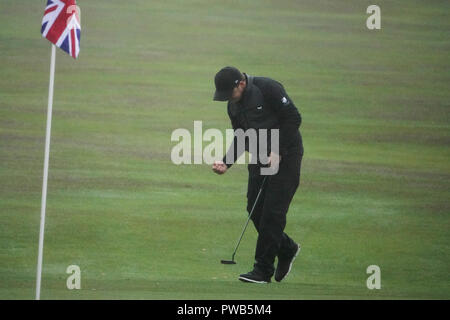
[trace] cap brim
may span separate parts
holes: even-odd
[[[217,91],[216,89],[213,99],[215,101],[228,101],[231,97],[232,91]]]

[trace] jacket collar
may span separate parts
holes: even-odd
[[[244,90],[243,95],[241,99],[241,102],[244,102],[248,97],[252,89],[253,85],[253,76],[247,75],[249,74],[244,73],[245,78],[246,82],[246,87]]]

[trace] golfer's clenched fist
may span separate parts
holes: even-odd
[[[227,170],[228,168],[226,164],[222,161],[215,161],[213,164],[212,169],[215,173],[220,174],[224,174]]]

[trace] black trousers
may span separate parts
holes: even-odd
[[[295,248],[295,243],[284,231],[286,224],[286,216],[292,199],[300,183],[300,172],[303,150],[297,150],[299,151],[290,153],[281,159],[279,170],[276,175],[268,176],[251,218],[258,233],[258,236],[255,253],[255,261],[254,268],[266,275],[273,275],[275,257],[281,258],[290,256]],[[247,211],[250,213],[265,176],[260,174],[260,167],[257,165],[249,165],[249,174],[247,198]]]

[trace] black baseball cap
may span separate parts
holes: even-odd
[[[215,85],[216,89],[213,100],[218,101],[226,101],[231,98],[233,89],[238,86],[240,81],[243,80],[243,76],[241,72],[237,68],[228,66],[221,69],[215,76]]]

